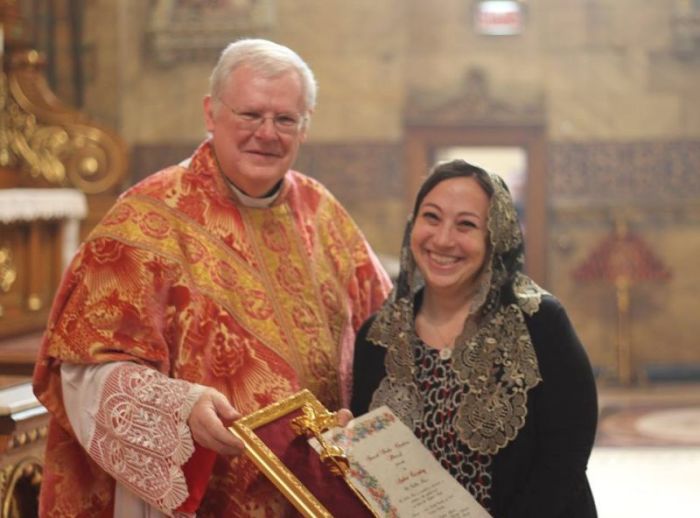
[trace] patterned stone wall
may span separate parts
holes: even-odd
[[[630,287],[629,327],[626,334],[632,346],[635,364],[642,375],[660,373],[667,378],[697,377],[700,372],[700,351],[696,311],[700,280],[696,258],[700,252],[700,141],[639,141],[631,142],[558,143],[550,145],[550,237],[548,251],[549,277],[551,287],[564,302],[596,366],[608,376],[615,376],[618,316],[615,286],[612,282],[575,282],[573,272],[592,252],[601,241],[614,232],[616,219],[623,218],[631,231],[642,239],[660,262],[671,274],[668,280],[639,280]]]
[[[571,143],[555,143],[551,144],[550,181],[551,196],[555,200],[587,200],[593,202],[607,201],[611,203],[660,203],[673,204],[690,200],[700,200],[700,140],[658,140],[650,141]]]

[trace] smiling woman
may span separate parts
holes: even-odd
[[[352,409],[356,415],[386,404],[407,424],[448,471],[496,518],[511,516],[541,516],[587,518],[595,516],[595,506],[585,473],[595,434],[597,417],[596,390],[590,363],[561,304],[523,273],[523,239],[514,203],[502,179],[459,159],[437,165],[417,192],[413,213],[405,231],[400,270],[395,290],[382,309],[361,327],[356,341]]]

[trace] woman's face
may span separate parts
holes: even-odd
[[[410,244],[417,266],[425,278],[426,289],[445,294],[464,295],[473,293],[475,280],[480,272],[487,255],[487,240],[488,236],[487,219],[489,204],[489,199],[486,193],[473,177],[459,177],[445,180],[435,186],[423,199],[415,218]]]

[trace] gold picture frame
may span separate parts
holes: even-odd
[[[289,397],[259,410],[235,421],[229,429],[232,433],[243,441],[246,453],[258,468],[277,488],[305,518],[333,518],[334,516],[318,499],[280,459],[256,433],[256,429],[272,423],[298,411],[301,413],[305,407],[320,415],[329,413],[326,409],[310,391],[305,389]]]

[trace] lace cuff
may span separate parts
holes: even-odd
[[[108,372],[98,397],[98,410],[95,416],[94,431],[86,448],[91,457],[108,473],[140,498],[171,516],[188,496],[187,484],[182,467],[194,451],[194,444],[187,422],[191,409],[205,388],[182,380],[172,379],[148,367],[126,362]]]

